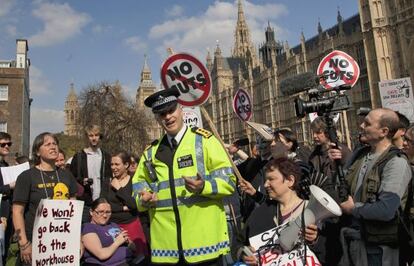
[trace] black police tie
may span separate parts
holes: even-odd
[[[175,138],[172,138],[171,140],[172,150],[175,151],[177,149],[178,145],[177,140],[176,142]]]

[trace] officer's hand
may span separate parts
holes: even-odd
[[[156,193],[147,191],[146,192],[145,190],[140,192],[140,199],[143,205],[147,205],[151,206],[155,205],[158,200],[157,195]]]
[[[202,176],[198,173],[197,172],[197,177],[196,179],[192,179],[191,177],[182,176],[182,177],[185,181],[185,186],[187,190],[193,193],[199,194],[203,190],[205,182]]]
[[[330,146],[330,148],[328,150],[328,155],[331,160],[341,160],[342,158],[342,152],[340,147],[335,147],[334,149],[335,144],[331,143]]]
[[[348,200],[344,202],[341,203],[340,206],[342,210],[345,214],[351,214],[353,209],[354,209],[355,205],[352,197],[350,196],[348,196]]]

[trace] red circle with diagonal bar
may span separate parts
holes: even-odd
[[[240,119],[244,121],[248,121],[251,118],[252,114],[252,102],[250,97],[248,93],[244,89],[240,88],[236,91],[236,93],[233,99],[233,109],[236,114]]]
[[[344,52],[338,50],[334,50],[323,58],[320,63],[317,69],[317,75],[326,77],[322,79],[321,84],[327,89],[331,89],[343,85],[347,85],[354,86],[358,79],[360,74],[360,70],[357,63],[351,56]]]
[[[195,106],[200,105],[206,102],[211,92],[211,79],[207,69],[198,59],[191,55],[186,53],[179,53],[171,56],[164,62],[161,68],[161,79],[162,83],[165,88],[176,88],[180,91],[180,95],[178,101],[181,104],[185,106]]]

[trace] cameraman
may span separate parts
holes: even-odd
[[[316,184],[318,186],[325,190],[331,197],[338,201],[339,201],[338,194],[335,188],[336,176],[337,169],[334,161],[335,159],[340,160],[342,166],[347,161],[351,154],[350,150],[344,145],[338,142],[339,149],[334,149],[332,141],[329,138],[327,125],[325,122],[323,117],[317,117],[311,124],[311,129],[313,133],[313,138],[315,145],[313,150],[309,158],[309,165],[314,173],[322,174],[324,178]],[[322,226],[322,230],[320,239],[314,249],[315,252],[323,265],[337,265],[341,255],[340,253],[341,247],[338,241],[340,226],[336,219],[327,219]],[[313,179],[311,183],[315,184],[316,183]]]
[[[327,131],[327,126],[322,116],[317,118],[311,122],[311,129],[313,134],[313,138],[315,146],[309,158],[309,162],[313,169],[324,174],[324,175],[330,179],[335,175],[336,171],[336,167],[333,159],[340,159],[343,166],[349,158],[351,152],[347,146],[341,143],[338,143],[339,149],[331,149],[334,144],[332,142],[329,138]]]

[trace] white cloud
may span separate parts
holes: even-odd
[[[30,37],[30,42],[31,46],[48,46],[61,43],[80,33],[82,29],[91,19],[89,15],[85,13],[80,13],[70,7],[69,4],[45,3],[42,2],[32,13],[36,17],[44,22],[44,27],[42,31]]]
[[[8,14],[12,8],[15,2],[15,0],[1,0],[0,3],[0,17],[4,16]]]
[[[31,142],[39,134],[43,132],[47,132],[56,133],[60,132],[64,130],[64,110],[58,110],[38,108],[33,107],[35,108],[31,108]]]
[[[174,5],[173,7],[165,10],[165,14],[169,17],[174,17],[181,16],[183,14],[184,10],[184,8],[182,6],[178,5]]]
[[[218,40],[224,56],[229,56],[234,44],[234,32],[236,27],[237,17],[237,1],[232,3],[216,1],[204,13],[191,17],[175,19],[170,19],[152,27],[149,32],[149,38],[153,39],[162,44],[155,49],[164,58],[166,54],[166,48],[170,47],[177,52],[185,51],[193,54],[203,60],[206,55],[206,48],[209,48],[212,53],[216,45],[216,40]],[[243,8],[250,32],[253,44],[257,49],[257,45],[265,40],[264,34],[268,21],[275,30],[276,39],[283,39],[284,35],[286,31],[277,26],[275,20],[288,14],[287,7],[281,4],[269,3],[260,5],[245,1],[243,1]]]
[[[141,52],[147,48],[147,44],[143,41],[141,39],[139,36],[132,36],[127,38],[123,40],[123,42],[125,46],[126,46],[130,49],[135,52]]]
[[[30,85],[31,95],[45,94],[51,91],[51,83],[44,75],[42,71],[38,68],[32,65],[30,67]]]
[[[96,34],[106,33],[107,32],[111,30],[112,28],[112,26],[105,26],[97,24],[98,25],[93,26],[92,28],[92,32]]]

